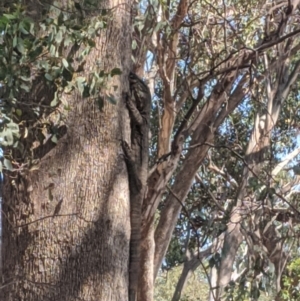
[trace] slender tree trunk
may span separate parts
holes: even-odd
[[[142,231],[141,250],[141,271],[140,288],[138,301],[153,301],[154,285],[154,273],[153,275],[154,261],[153,263],[154,255],[153,257],[155,247],[154,242],[154,226],[152,222],[149,226]]]
[[[184,263],[183,268],[175,289],[172,299],[172,301],[179,301],[181,297],[183,291],[186,285],[189,278],[190,274],[196,270],[201,263],[202,255],[200,254],[195,255],[191,259],[189,255],[188,257]],[[211,253],[209,252],[204,252],[207,253]]]
[[[130,41],[129,16],[124,7],[124,1],[111,1],[108,6],[117,8],[107,30],[102,32],[95,40],[96,46],[90,55],[84,70],[92,70],[97,61],[108,71],[117,66],[123,71],[123,75],[110,83],[119,87],[114,95],[118,102],[116,106],[105,103],[102,113],[94,101],[74,95],[68,99],[71,110],[66,118],[67,134],[59,140],[57,146],[41,159],[39,170],[24,174],[6,173],[4,179],[3,218],[3,277],[5,286],[0,292],[0,300],[14,301],[19,300],[33,301],[48,300],[128,300],[128,265],[130,232],[128,176],[120,146],[121,135],[129,136],[129,122],[121,96],[128,88],[127,78],[130,61]]]
[[[210,282],[211,288],[209,292],[209,295],[208,300],[211,301],[217,301],[216,296],[216,291],[218,275],[217,267],[215,266],[213,266],[210,271]]]
[[[291,71],[287,64],[280,65],[281,72],[277,73],[276,83],[272,91],[271,86],[267,87],[270,92],[265,103],[268,110],[264,115],[257,113],[253,129],[247,148],[245,156],[245,163],[242,179],[237,196],[236,205],[232,210],[231,218],[226,231],[221,260],[220,267],[218,271],[218,291],[217,295],[220,300],[225,300],[224,290],[231,280],[234,261],[239,247],[243,239],[243,235],[241,231],[241,226],[243,219],[242,214],[240,213],[246,193],[247,186],[250,187],[248,182],[251,177],[259,178],[259,174],[265,165],[270,143],[271,133],[278,119],[281,107],[288,95],[292,84],[297,80],[300,68],[299,61]],[[276,269],[277,283],[277,290],[280,290],[280,284],[278,279],[281,277],[282,269],[279,264]]]

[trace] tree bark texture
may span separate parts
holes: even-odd
[[[122,100],[122,91],[128,90],[128,75],[130,68],[130,17],[123,1],[110,1],[106,7],[117,7],[107,30],[103,31],[95,40],[96,44],[85,65],[85,70],[92,70],[97,62],[107,71],[118,66],[123,72],[122,76],[113,79],[111,84],[119,86],[114,95],[118,102],[115,106],[105,103],[102,113],[93,100],[85,99],[76,94],[68,98],[68,103],[71,109],[66,118],[67,133],[59,140],[57,146],[46,155],[40,158],[40,165],[37,171],[24,174],[6,173],[4,179],[3,216],[3,278],[5,286],[0,292],[0,299],[9,301],[22,300],[30,301],[51,300],[55,301],[66,300],[128,300],[128,265],[130,232],[128,176],[120,144],[121,138],[130,136],[129,118]]]
[[[140,278],[140,283],[138,299],[140,301],[152,301],[154,297],[154,277],[153,273],[154,261],[153,263],[155,246],[154,243],[154,226],[152,223],[148,228],[144,228],[141,233],[141,252],[140,273],[141,277]]]

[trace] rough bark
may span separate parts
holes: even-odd
[[[141,232],[142,237],[141,242],[141,263],[140,267],[141,269],[141,275],[139,292],[139,296],[138,301],[153,301],[154,295],[153,297],[154,291],[154,282],[153,269],[154,265],[153,262],[154,256],[153,256],[155,248],[154,241],[154,226],[152,222],[149,227],[143,227],[142,234]]]
[[[84,99],[78,95],[72,95],[68,100],[71,110],[66,118],[67,132],[58,142],[57,146],[41,159],[39,170],[24,174],[6,173],[4,177],[3,220],[3,277],[5,286],[0,292],[0,300],[18,300],[35,301],[44,300],[128,300],[128,266],[130,233],[128,177],[120,145],[121,135],[129,136],[128,114],[123,119],[125,105],[121,100],[116,106],[105,103],[102,113],[93,100]],[[101,58],[102,66],[108,71],[115,67],[120,67],[124,75],[110,83],[117,85],[116,99],[121,99],[121,92],[128,90],[128,75],[130,62],[129,17],[123,8],[124,2],[112,1],[106,4],[110,7],[117,6],[114,17],[107,30],[102,32],[95,40],[96,46],[90,55],[85,66],[86,70],[92,70],[96,61]]]
[[[142,207],[147,187],[149,142],[150,106],[151,108],[151,95],[148,87],[139,77],[130,72],[129,78],[131,94],[126,96],[127,107],[129,111],[131,120],[131,137],[130,146],[123,140],[123,148],[129,176],[130,200],[130,210],[131,228],[130,249],[129,280],[129,301],[137,301],[140,275],[140,258],[142,222]]]

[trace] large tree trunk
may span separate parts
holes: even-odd
[[[112,21],[106,31],[101,31],[101,35],[96,38],[96,46],[90,55],[84,69],[91,71],[97,60],[101,59],[102,66],[108,71],[115,67],[120,68],[123,72],[122,76],[110,83],[119,86],[114,95],[119,101],[116,106],[105,103],[102,113],[94,102],[76,95],[69,98],[70,112],[66,118],[67,132],[58,142],[57,146],[41,159],[39,170],[26,174],[6,173],[4,179],[3,218],[3,277],[5,286],[0,292],[0,299],[9,301],[22,300],[30,301],[51,300],[128,300],[128,266],[130,231],[128,176],[120,145],[121,135],[129,137],[129,122],[127,114],[122,118],[126,111],[121,96],[123,91],[128,89],[127,77],[130,63],[130,42],[129,15],[124,8],[125,2],[114,0],[106,5],[110,7],[117,7]]]

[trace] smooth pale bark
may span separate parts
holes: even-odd
[[[230,114],[243,98],[242,83],[244,83],[245,77],[241,77],[239,88],[236,89],[228,100],[228,104],[225,109],[219,110],[223,103],[227,100],[224,93],[219,94],[219,89],[227,91],[231,88],[231,81],[224,80],[224,84],[220,84],[215,87],[215,92],[203,107],[195,119],[190,128],[193,132],[190,147],[185,157],[182,167],[176,176],[172,191],[168,196],[165,202],[165,206],[162,211],[160,219],[155,232],[155,247],[154,270],[154,276],[156,277],[164,256],[166,252],[175,226],[177,221],[178,215],[181,209],[181,205],[177,198],[183,203],[190,188],[194,180],[196,174],[212,143],[215,132],[226,117]]]
[[[195,254],[188,254],[186,257],[181,274],[177,283],[175,291],[172,298],[172,301],[179,301],[181,297],[181,295],[187,283],[187,281],[191,273],[195,271],[201,263],[202,260],[208,256],[212,254],[212,245],[205,250],[199,253]]]
[[[154,268],[153,260],[154,256],[153,256],[155,248],[154,241],[154,226],[151,222],[150,226],[145,228],[141,233],[142,237],[141,244],[141,275],[139,293],[138,300],[143,301],[153,301],[154,287],[153,266]]]
[[[251,177],[259,178],[259,174],[262,170],[267,159],[269,148],[271,132],[275,125],[278,119],[281,107],[289,94],[292,84],[297,80],[300,67],[300,62],[297,62],[291,71],[286,61],[282,61],[280,65],[281,71],[277,73],[276,84],[272,90],[270,82],[266,80],[268,95],[265,106],[269,109],[265,115],[257,114],[250,139],[247,148],[245,156],[245,163],[242,180],[237,194],[236,203],[231,212],[230,220],[225,234],[225,238],[222,253],[220,266],[218,270],[218,286],[217,299],[224,300],[226,299],[224,292],[225,287],[229,284],[232,276],[233,267],[238,249],[243,239],[243,235],[241,229],[241,225],[243,218],[241,211],[246,194],[246,190],[249,185],[248,182]],[[282,263],[286,264],[285,254],[282,261],[276,262],[276,278],[277,276],[276,287],[278,292],[280,289],[280,279],[283,269]],[[274,239],[271,234],[270,239]],[[272,263],[272,256],[270,260]]]
[[[125,110],[120,93],[128,88],[127,75],[129,71],[130,57],[130,41],[129,14],[123,9],[124,1],[111,1],[106,3],[107,7],[118,7],[106,31],[102,31],[95,40],[96,44],[84,67],[88,72],[93,69],[97,60],[108,71],[115,67],[121,68],[123,75],[110,83],[119,86],[114,95],[118,102],[116,106],[111,105],[106,102],[101,113],[94,100],[84,99],[77,95],[67,98],[71,109],[66,118],[67,132],[58,142],[57,146],[41,159],[39,170],[24,174],[6,173],[4,179],[3,215],[3,281],[6,286],[0,290],[0,299],[8,301],[73,300],[128,300],[128,266],[130,233],[128,175],[120,147],[121,135],[129,136],[128,114],[123,115]]]

